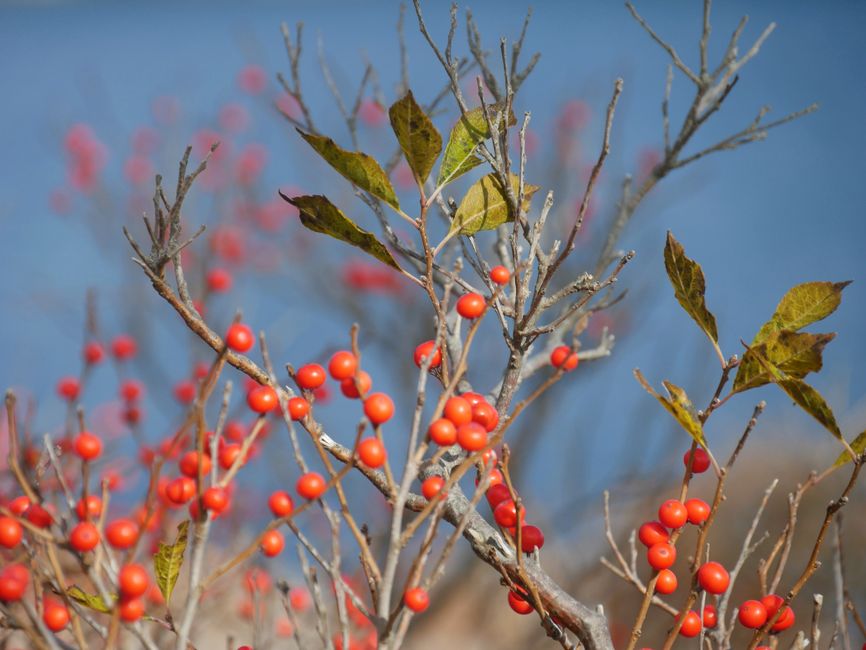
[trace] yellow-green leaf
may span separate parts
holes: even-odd
[[[384,245],[372,234],[360,228],[325,197],[318,195],[289,197],[281,192],[280,196],[288,202],[298,208],[301,221],[304,226],[310,230],[328,235],[357,247],[395,269],[400,270],[399,266],[394,258]]]
[[[802,378],[810,372],[818,372],[822,366],[822,350],[835,337],[835,333],[815,334],[785,330],[770,333],[764,341],[752,347],[788,376]],[[733,385],[733,392],[740,392],[766,384],[772,381],[770,374],[756,359],[754,353],[748,349],[740,363]]]
[[[485,140],[491,137],[491,133],[484,115],[482,106],[469,111],[461,117],[451,131],[437,180],[437,186],[441,186],[450,182],[479,165],[482,161],[475,153],[476,147]],[[498,103],[488,107],[491,122],[495,125],[504,111],[504,104]],[[517,123],[513,113],[509,113],[508,120],[509,127]]]
[[[103,613],[108,613],[112,610],[99,595],[88,594],[78,587],[73,585],[67,589],[67,596],[79,603],[95,611]]]
[[[839,428],[832,410],[818,391],[799,378],[789,376],[771,363],[755,348],[750,348],[754,357],[769,374],[772,380],[799,406],[816,420],[838,439],[842,440],[843,436]]]
[[[169,603],[171,595],[178,578],[182,565],[188,537],[189,520],[185,520],[177,526],[177,534],[174,542],[170,545],[160,542],[158,550],[153,559],[156,581],[166,603]]]
[[[373,158],[362,152],[353,152],[340,148],[331,138],[306,133],[297,128],[299,134],[310,144],[313,149],[341,175],[360,188],[381,199],[399,211],[399,204],[391,184],[385,172]]]
[[[765,340],[772,332],[784,329],[796,331],[812,323],[823,319],[830,315],[840,304],[842,291],[851,281],[837,283],[827,282],[809,282],[798,285],[790,289],[780,301],[772,317],[760,329],[753,342],[755,344]]]
[[[715,318],[711,312],[707,309],[705,301],[705,280],[703,272],[699,264],[685,255],[683,246],[677,241],[669,230],[667,237],[664,253],[665,267],[670,281],[674,288],[676,298],[683,308],[714,343],[718,343],[718,334]]]
[[[423,184],[431,172],[432,168],[442,149],[442,137],[422,108],[416,102],[410,90],[404,97],[393,104],[389,110],[390,121],[403,153],[419,184]]]
[[[706,446],[702,425],[698,416],[696,410],[683,389],[667,381],[662,382],[669,396],[665,397],[655,391],[639,370],[635,368],[634,375],[645,390],[658,400],[692,438],[702,446]]]
[[[850,444],[851,449],[857,454],[863,454],[866,450],[866,431],[861,432]],[[847,450],[842,452],[834,464],[834,468],[843,465],[852,460]]]
[[[464,235],[470,235],[482,230],[488,230],[493,229],[504,223],[513,221],[515,216],[510,208],[503,188],[497,177],[493,174],[487,174],[470,187],[457,209],[450,229],[451,233],[457,232]],[[527,184],[524,187],[524,198],[522,206],[524,211],[529,209],[532,197],[539,187]],[[517,176],[512,174],[510,178],[511,187],[515,197],[517,197],[519,185],[519,180]]]

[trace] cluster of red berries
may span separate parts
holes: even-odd
[[[468,392],[449,398],[444,405],[441,417],[432,421],[428,428],[428,438],[436,444],[445,447],[457,444],[470,453],[483,449],[488,444],[488,434],[494,430],[500,421],[498,411],[481,395],[473,392]]]

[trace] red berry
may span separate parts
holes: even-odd
[[[679,634],[685,637],[690,638],[699,635],[702,628],[702,623],[701,619],[696,612],[690,610],[684,617]]]
[[[357,357],[352,353],[348,351],[338,351],[332,355],[329,361],[328,368],[328,372],[333,379],[339,381],[345,380],[353,377],[357,368]]]
[[[25,512],[29,509],[31,502],[28,496],[22,495],[9,502],[8,507],[12,514],[19,516],[23,516]]]
[[[507,485],[501,484],[499,485],[492,486],[486,491],[486,496],[491,509],[495,509],[496,506],[503,501],[512,499]]]
[[[288,411],[292,420],[297,421],[302,420],[309,413],[310,405],[308,401],[300,397],[294,397],[289,399],[288,404]]]
[[[660,542],[649,547],[647,551],[647,559],[650,566],[654,569],[659,571],[670,567],[675,563],[676,557],[676,548],[666,542]]]
[[[228,291],[232,288],[233,280],[231,273],[226,269],[219,267],[215,267],[208,271],[206,278],[208,289],[213,292],[219,293]]]
[[[195,496],[196,487],[195,480],[187,476],[181,476],[169,482],[166,486],[165,490],[166,498],[173,503],[179,505],[186,503]]]
[[[420,368],[423,360],[429,358],[430,358],[430,369],[435,368],[441,365],[442,356],[441,351],[435,346],[435,341],[427,341],[417,346],[414,353],[414,364]]]
[[[104,357],[104,350],[101,344],[95,341],[90,341],[84,345],[83,355],[86,363],[90,365],[94,365],[100,363]]]
[[[134,402],[138,400],[143,393],[143,387],[141,383],[131,379],[123,381],[120,387],[120,396],[127,402]]]
[[[684,504],[687,510],[689,523],[696,525],[700,525],[708,519],[710,512],[710,505],[700,499],[693,498],[687,500]]]
[[[494,267],[490,270],[489,277],[495,284],[504,285],[508,283],[510,279],[510,273],[506,267],[500,265]]]
[[[703,626],[706,628],[715,628],[717,624],[718,620],[718,616],[717,611],[715,607],[711,605],[706,605],[703,609],[703,617],[702,615]]]
[[[122,596],[128,598],[133,598],[143,595],[147,590],[149,586],[149,577],[145,568],[138,564],[127,564],[122,567],[118,573],[118,586]]]
[[[252,349],[255,343],[255,335],[250,327],[242,323],[233,323],[229,328],[226,334],[225,339],[226,344],[231,350],[242,353],[245,353]]]
[[[29,579],[29,572],[22,564],[14,564],[6,566],[0,575],[0,601],[9,602],[20,600],[26,591]]]
[[[456,304],[456,309],[459,315],[467,319],[475,319],[482,315],[486,306],[486,301],[479,293],[468,293],[460,297]]]
[[[427,609],[429,605],[429,597],[426,591],[419,587],[415,587],[406,591],[404,595],[404,601],[407,607],[414,612],[419,613]]]
[[[377,438],[373,437],[369,437],[361,441],[358,446],[358,456],[363,463],[369,467],[374,469],[380,467],[385,463],[386,457],[386,452],[384,444]]]
[[[210,457],[206,454],[201,455],[203,460],[199,461],[199,453],[196,451],[189,451],[182,456],[178,463],[179,470],[184,475],[191,478],[197,478],[200,464],[201,466],[202,475],[206,476],[210,473],[212,465]]]
[[[544,544],[544,537],[543,533],[538,527],[530,525],[521,527],[521,545],[524,553],[530,553],[537,549],[541,549]]]
[[[295,378],[297,383],[302,389],[315,390],[324,384],[326,380],[326,375],[325,370],[321,365],[315,364],[308,364],[299,368],[296,373]]]
[[[107,541],[114,547],[120,549],[127,549],[134,545],[138,538],[139,532],[139,528],[137,524],[131,520],[127,519],[118,519],[108,524],[105,528],[105,536]]]
[[[499,419],[498,413],[495,408],[486,402],[482,402],[472,407],[472,420],[483,426],[487,432],[493,431],[497,426]]]
[[[52,514],[46,509],[39,504],[34,503],[28,507],[24,515],[33,524],[41,528],[47,528],[52,524],[53,520]]]
[[[304,498],[310,500],[317,499],[323,495],[327,486],[325,479],[319,474],[315,472],[310,472],[301,476],[298,480],[296,485],[296,489],[299,495]]]
[[[461,393],[460,397],[461,397],[469,402],[471,407],[475,407],[480,403],[482,403],[486,401],[484,397],[480,394],[475,392],[469,392]]]
[[[277,392],[270,386],[259,386],[251,390],[247,395],[247,401],[248,405],[254,412],[261,413],[266,413],[277,407],[279,402]]]
[[[20,523],[14,518],[6,516],[0,516],[0,545],[8,549],[15,548],[21,541],[23,537],[23,529]]]
[[[225,488],[217,486],[211,486],[204,491],[202,495],[202,502],[205,508],[217,514],[221,513],[229,506],[229,497]]]
[[[440,494],[445,484],[445,479],[440,476],[431,476],[423,481],[421,487],[422,495],[429,501]]]
[[[472,452],[478,451],[484,448],[487,444],[488,439],[487,432],[484,427],[475,422],[470,422],[460,426],[457,430],[457,441],[460,446],[467,451]]]
[[[669,569],[664,569],[658,572],[655,587],[655,591],[661,594],[670,594],[677,590],[678,581],[675,573]]]
[[[362,394],[366,394],[372,387],[372,380],[369,374],[364,371],[358,372],[357,384],[354,376],[341,381],[340,386],[341,391],[344,396],[351,399],[358,399]]]
[[[760,601],[752,600],[747,600],[739,607],[738,614],[738,619],[745,628],[755,629],[762,627],[768,618],[766,607]]]
[[[81,458],[88,461],[98,458],[102,452],[102,442],[100,438],[94,434],[84,431],[79,434],[75,439],[73,446],[76,454]]]
[[[726,591],[730,583],[730,578],[728,573],[724,567],[718,562],[711,561],[704,564],[699,568],[697,576],[700,586],[709,593],[714,594],[721,594]]]
[[[218,460],[221,468],[225,470],[230,469],[241,455],[242,453],[242,445],[235,443],[226,444],[218,451]],[[242,464],[246,459],[240,463]]]
[[[78,380],[73,377],[64,377],[59,380],[57,384],[57,393],[62,398],[69,401],[74,401],[80,395],[80,385]]]
[[[292,497],[286,491],[275,491],[270,495],[268,503],[271,510],[275,517],[283,517],[289,515],[293,510],[294,505]]]
[[[793,611],[790,607],[786,606],[777,620],[771,628],[771,632],[778,632],[783,631],[791,627],[795,621],[795,616]],[[775,594],[769,594],[760,600],[766,609],[768,619],[772,618],[783,604],[785,599]]]
[[[688,513],[686,508],[679,500],[671,499],[663,503],[660,507],[658,512],[659,520],[663,525],[674,530],[681,527],[688,521]]]
[[[122,598],[119,603],[118,611],[121,619],[125,622],[134,622],[140,619],[144,613],[144,602],[139,598]]]
[[[80,521],[89,518],[98,518],[102,511],[102,502],[101,498],[95,495],[88,495],[85,499],[79,500],[76,506],[76,512]]]
[[[463,397],[455,397],[448,398],[445,404],[443,411],[443,417],[452,422],[457,427],[472,421],[473,406]]]
[[[641,525],[638,531],[638,537],[642,544],[649,547],[657,543],[667,542],[670,536],[666,528],[660,523],[656,521],[650,521]]]
[[[273,557],[279,554],[283,549],[285,545],[285,541],[283,535],[276,529],[267,531],[263,534],[260,543],[261,550],[266,557]]]
[[[574,369],[578,366],[579,360],[578,354],[572,351],[570,347],[565,345],[555,347],[550,356],[550,361],[553,366],[557,368],[562,367],[566,372]]]
[[[75,551],[82,552],[87,552],[92,550],[98,545],[100,537],[97,527],[92,523],[88,521],[82,521],[71,530],[69,536],[69,541],[70,545]]]
[[[47,598],[45,597],[43,607],[43,621],[47,628],[53,632],[59,632],[66,628],[70,620],[70,616],[67,607],[62,602]]]
[[[173,391],[175,398],[182,404],[190,404],[195,399],[196,393],[196,386],[194,382],[188,380],[184,380],[175,384]]]
[[[509,590],[508,597],[508,603],[512,610],[519,614],[524,615],[530,614],[534,609],[532,605],[520,594],[513,590]]]
[[[374,425],[380,425],[390,420],[394,413],[394,404],[391,398],[385,393],[373,393],[364,400],[364,413]]]
[[[137,349],[137,345],[135,339],[129,335],[125,334],[121,334],[112,339],[111,347],[113,355],[119,360],[127,360],[135,356]]]
[[[493,511],[494,519],[498,525],[504,528],[509,528],[517,525],[517,505],[513,500],[509,499],[499,503]],[[525,509],[521,507],[520,514],[521,520],[525,519]]]
[[[694,457],[692,463],[692,472],[696,474],[705,472],[710,467],[710,457],[706,450],[701,447],[697,447],[694,451]],[[690,450],[684,453],[683,459],[684,465],[688,468],[689,457],[692,455]]]
[[[431,423],[428,432],[430,439],[435,443],[441,446],[450,446],[456,443],[457,437],[457,431],[453,422],[445,418],[439,418]]]

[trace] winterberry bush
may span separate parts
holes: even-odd
[[[681,428],[682,465],[664,468],[682,478],[622,534],[607,491],[597,537],[610,546],[600,561],[634,596],[626,607],[602,607],[607,595],[546,560],[547,533],[537,514],[544,506],[522,496],[521,449],[513,433],[539,406],[613,351],[614,339],[605,327],[594,346],[586,345],[590,324],[626,297],[616,287],[637,252],[619,250],[619,237],[648,194],[666,177],[706,156],[764,139],[770,130],[812,111],[814,106],[770,122],[763,108],[748,125],[707,146],[696,135],[720,114],[745,65],[758,54],[772,27],[744,48],[740,23],[718,62],[710,62],[710,1],[705,0],[696,65],[687,62],[627,4],[634,18],[671,59],[662,107],[663,149],[637,178],[625,177],[611,222],[589,268],[581,268],[573,256],[610,150],[623,81],[614,80],[604,114],[600,148],[570,219],[554,216],[555,197],[529,163],[531,113],[516,114],[516,98],[539,58],[523,53],[529,15],[516,40],[488,51],[471,13],[466,15],[467,56],[457,54],[458,9],[452,8],[446,42],[432,38],[417,0],[415,22],[442,70],[441,88],[410,87],[401,23],[401,82],[392,98],[369,99],[376,72],[369,65],[353,98],[342,95],[323,57],[320,82],[331,90],[349,135],[345,143],[320,130],[301,84],[302,29],[282,28],[289,64],[276,105],[297,138],[334,171],[314,193],[260,186],[264,152],[249,146],[236,157],[214,133],[202,132],[185,152],[170,184],[159,174],[144,221],[122,228],[136,266],[158,296],[191,333],[190,347],[208,352],[171,391],[184,413],[159,443],[149,436],[141,403],[153,386],[132,377],[139,342],[129,334],[100,335],[95,304],[89,306],[81,375],[61,378],[55,390],[69,404],[63,439],[35,438],[12,390],[6,394],[8,465],[0,514],[0,622],[6,642],[24,638],[34,647],[256,647],[395,648],[424,646],[411,629],[453,595],[441,584],[465,546],[500,586],[474,596],[501,600],[516,614],[536,618],[538,639],[567,648],[818,647],[823,632],[851,646],[856,633],[866,634],[842,561],[840,512],[852,497],[864,460],[866,436],[842,431],[828,403],[805,379],[822,368],[822,351],[835,335],[805,331],[837,309],[847,282],[813,281],[792,287],[757,334],[721,332],[707,302],[705,273],[671,232],[662,249],[640,251],[664,266],[678,304],[704,334],[719,364],[716,389],[696,402],[695,391],[664,380],[661,393],[636,369],[635,378]],[[187,202],[203,184],[243,196],[268,191],[268,203],[245,212],[265,247],[276,222],[293,218],[314,234],[308,245],[364,253],[370,260],[342,269],[351,290],[384,290],[394,302],[414,291],[414,326],[388,337],[395,366],[413,364],[409,394],[388,394],[365,362],[365,330],[375,327],[376,312],[352,322],[348,294],[343,344],[318,358],[273,359],[268,333],[244,317],[241,293],[230,323],[210,316],[209,300],[231,291],[246,241],[242,230],[195,225]],[[733,502],[728,495],[766,405],[759,401],[731,448],[707,435],[706,424],[717,410],[771,383],[838,441],[838,452],[792,487],[786,505],[770,500],[779,480],[749,499]],[[122,419],[135,439],[148,479],[145,491],[112,507],[125,472],[102,464],[116,449],[82,406],[91,373],[110,358],[117,370]],[[84,127],[67,135],[72,187],[85,195],[96,187],[105,158],[102,144]],[[359,150],[358,122],[391,126],[393,152],[385,159]],[[808,589],[814,573],[831,569],[836,582],[833,629],[821,629],[824,596]],[[249,631],[211,630],[240,582]],[[139,191],[154,171],[147,155],[150,133],[123,169]],[[672,125],[671,90],[675,76],[694,92],[679,127]],[[751,523],[736,541],[713,523],[728,508]],[[297,552],[296,583],[267,566],[292,546]],[[238,78],[245,93],[262,94],[269,76],[252,66]],[[268,484],[267,497],[254,504],[237,484],[255,475]],[[782,527],[757,538],[762,516],[770,506],[783,510]],[[803,508],[819,484],[836,492],[822,513]],[[275,445],[290,451],[292,463],[261,471]],[[329,427],[329,410],[349,414],[356,426],[349,431]],[[315,273],[322,288],[341,279],[325,263]],[[229,132],[247,118],[237,108],[220,116]],[[368,209],[377,228],[367,231],[350,215]],[[562,113],[563,129],[582,119],[573,105]],[[479,365],[492,380],[470,382],[469,370]],[[809,550],[797,566],[795,543]],[[832,544],[832,568],[821,567]],[[450,103],[453,123],[439,117]]]

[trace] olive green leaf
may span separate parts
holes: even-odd
[[[850,444],[851,449],[857,454],[863,454],[866,450],[866,431],[861,432]],[[852,460],[850,455],[847,450],[842,452],[834,464],[834,468],[843,465]]]
[[[494,174],[488,174],[480,179],[470,187],[458,207],[451,225],[449,234],[459,233],[465,235],[474,234],[481,230],[491,230],[504,223],[513,221],[515,216],[511,210],[501,183]],[[524,188],[523,210],[528,210],[533,195],[540,187],[526,184]],[[511,188],[516,198],[519,188],[519,178],[512,174],[510,178]]]
[[[279,191],[280,196],[286,201],[298,208],[300,215],[301,223],[310,230],[328,235],[357,247],[397,270],[401,270],[395,259],[383,244],[372,234],[360,228],[325,197],[319,195],[289,197]]]
[[[799,378],[789,376],[766,359],[756,348],[746,348],[751,351],[754,357],[758,362],[768,373],[772,381],[778,385],[793,401],[816,420],[838,439],[843,440],[842,432],[839,428],[832,410],[818,391]]]
[[[802,378],[810,372],[818,372],[822,367],[822,353],[825,345],[835,338],[835,333],[817,334],[787,330],[779,330],[769,334],[763,342],[752,347],[788,376]],[[755,358],[754,353],[748,349],[740,363],[733,385],[733,392],[740,392],[772,382],[771,376]]]
[[[188,535],[189,521],[185,520],[177,526],[177,534],[174,542],[170,545],[160,542],[158,550],[153,559],[156,581],[166,603],[169,603],[172,592],[179,576],[187,543]]]
[[[390,121],[403,153],[419,184],[423,184],[429,175],[435,162],[442,150],[442,137],[430,119],[416,102],[412,93],[408,91],[406,95],[391,106],[389,110]]]
[[[99,595],[88,594],[78,587],[73,585],[67,589],[67,596],[79,603],[95,611],[103,613],[108,613],[112,610]]]
[[[463,114],[451,131],[437,180],[437,186],[441,186],[454,180],[479,165],[482,161],[475,153],[476,147],[483,141],[492,136],[484,115],[484,107],[478,107]],[[495,125],[505,107],[501,102],[487,107],[491,122]],[[509,113],[508,120],[509,127],[517,123],[513,113]]]
[[[399,210],[399,204],[392,186],[385,172],[373,158],[361,152],[353,152],[340,148],[331,138],[306,133],[297,128],[296,131],[310,144],[313,149],[341,175],[360,188],[381,199],[392,206],[395,210]]]
[[[837,283],[827,282],[809,282],[798,285],[790,289],[783,297],[777,306],[773,316],[763,325],[754,339],[753,344],[759,343],[767,338],[772,332],[784,329],[796,331],[814,322],[824,319],[836,310],[840,303],[842,291],[851,281]]]
[[[674,288],[676,298],[683,308],[714,343],[718,343],[718,335],[716,321],[712,313],[707,309],[705,301],[705,280],[703,272],[699,264],[685,255],[683,246],[673,236],[668,230],[664,254],[665,267],[670,281]]]
[[[656,392],[638,369],[634,369],[634,374],[637,379],[644,389],[657,399],[695,441],[705,447],[706,443],[701,423],[696,410],[683,389],[665,380],[663,384],[668,394],[667,398]]]

